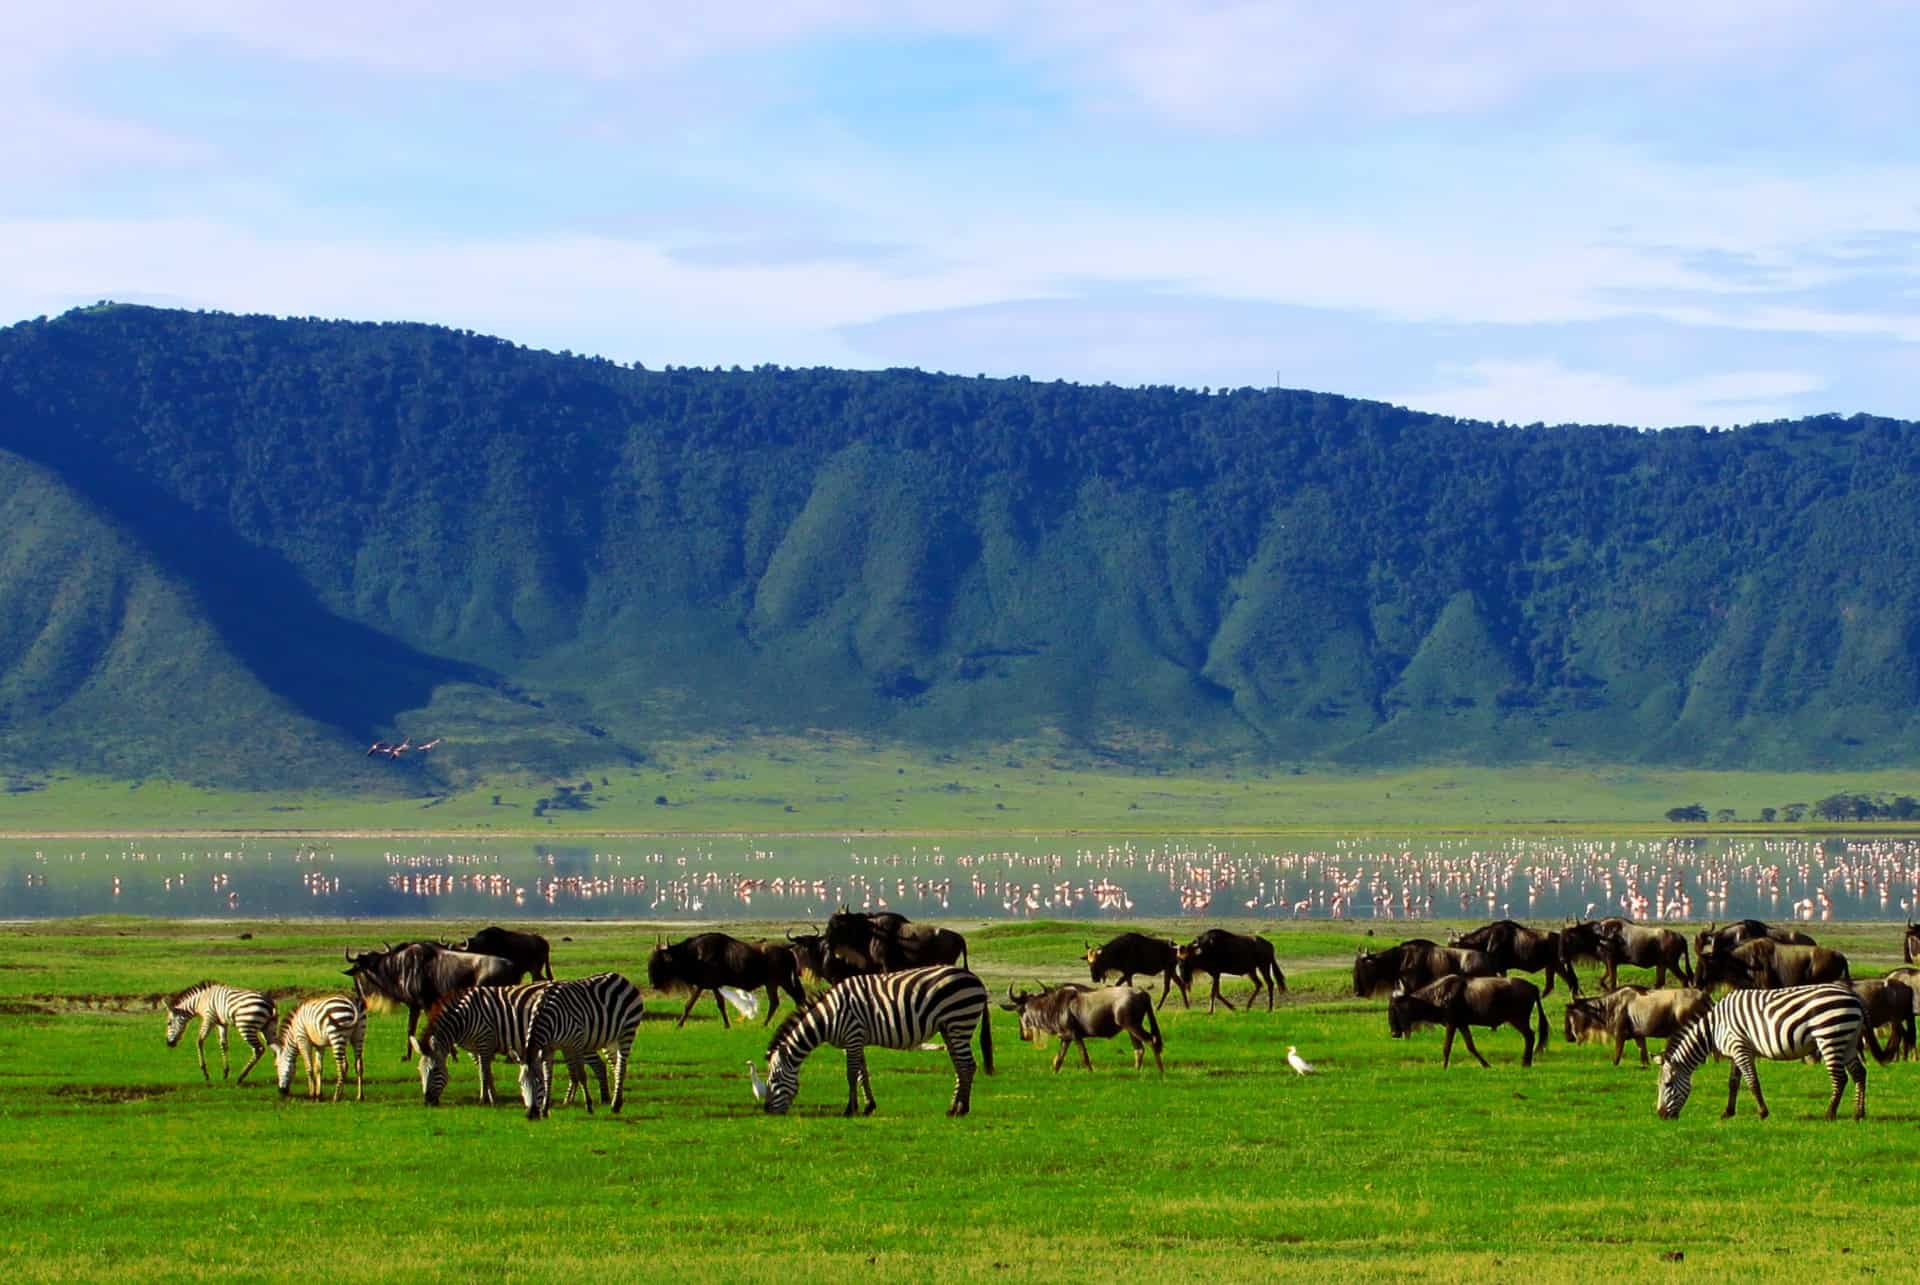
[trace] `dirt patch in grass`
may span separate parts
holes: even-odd
[[[49,1090],[52,1096],[77,1101],[87,1105],[106,1105],[141,1101],[174,1092],[174,1086],[96,1086],[58,1085]]]

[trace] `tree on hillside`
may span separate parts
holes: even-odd
[[[1676,807],[1668,810],[1665,814],[1667,820],[1677,823],[1703,823],[1708,821],[1709,815],[1706,809],[1698,803]]]

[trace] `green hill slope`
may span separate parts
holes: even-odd
[[[11,771],[60,767],[261,788],[460,784],[509,770],[566,774],[639,758],[658,738],[821,729],[926,746],[1033,741],[1140,761],[1523,762],[1558,756],[1718,767],[1833,768],[1920,762],[1920,435],[1910,423],[1830,417],[1726,432],[1492,427],[1309,393],[1118,388],[827,370],[642,371],[431,327],[291,321],[103,306],[0,331],[0,468],[9,487],[0,546],[0,754]],[[457,736],[462,753],[369,776],[365,741],[397,730]]]

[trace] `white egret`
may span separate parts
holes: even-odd
[[[1287,1061],[1289,1065],[1298,1075],[1304,1076],[1318,1073],[1317,1069],[1298,1054],[1296,1046],[1289,1046],[1287,1052]]]
[[[765,1102],[767,1087],[758,1072],[756,1064],[753,1059],[748,1059],[746,1063],[748,1067],[751,1089],[756,1102]]]

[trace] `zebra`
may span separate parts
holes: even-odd
[[[605,1048],[613,1051],[611,1111],[618,1114],[624,1102],[624,1084],[631,1048],[644,1008],[640,992],[628,979],[617,973],[603,973],[584,978],[551,983],[535,997],[525,1030],[519,1080],[529,1120],[545,1117],[550,1109],[551,1062],[556,1053],[567,1061],[572,1082],[581,1086],[589,1115],[593,1110],[593,1099],[584,1077],[585,1058]],[[607,1097],[606,1083],[602,1080],[602,1097]]]
[[[937,1035],[944,1041],[956,1073],[956,1086],[947,1113],[950,1117],[968,1114],[975,1067],[969,1041],[979,1027],[982,1070],[994,1073],[987,989],[977,976],[961,967],[937,966],[882,974],[853,976],[838,983],[813,1007],[789,1017],[770,1042],[763,1110],[785,1115],[797,1095],[799,1064],[820,1044],[831,1044],[845,1050],[849,1094],[844,1116],[854,1116],[861,1089],[865,1089],[865,1115],[876,1108],[865,1058],[866,1046],[911,1050]]]
[[[1760,1118],[1769,1116],[1757,1076],[1755,1057],[1793,1061],[1817,1052],[1833,1084],[1826,1119],[1834,1120],[1849,1075],[1856,1084],[1854,1119],[1864,1119],[1867,1085],[1866,1065],[1860,1050],[1867,1017],[1863,1001],[1845,984],[1822,984],[1779,989],[1733,991],[1681,1031],[1662,1056],[1656,1110],[1661,1119],[1677,1119],[1689,1096],[1693,1072],[1716,1050],[1732,1060],[1725,1118],[1733,1116],[1742,1080],[1753,1093]]]
[[[331,1047],[336,1067],[336,1084],[333,1102],[340,1101],[346,1073],[348,1046],[353,1049],[357,1101],[363,1101],[364,1050],[367,1012],[357,997],[335,994],[306,1000],[287,1018],[281,1030],[276,1059],[276,1084],[282,1096],[289,1095],[296,1059],[304,1057],[310,1098],[317,1100],[321,1095],[320,1048]]]
[[[206,980],[178,992],[167,1001],[166,1045],[175,1048],[189,1022],[197,1016],[201,1022],[196,1044],[203,1079],[211,1083],[203,1046],[211,1029],[217,1028],[223,1067],[223,1080],[231,1074],[228,1053],[230,1027],[254,1052],[235,1083],[242,1083],[267,1051],[275,1029],[276,1011],[274,1001],[265,994]]]
[[[464,1048],[476,1058],[481,1081],[481,1105],[493,1105],[497,1102],[491,1064],[495,1055],[519,1060],[535,997],[554,983],[543,981],[507,987],[472,987],[453,992],[432,1004],[415,1044],[425,1105],[438,1106],[448,1082],[447,1061],[456,1049]],[[594,1051],[581,1060],[595,1072],[605,1098],[608,1082],[605,1061]],[[570,1080],[565,1102],[570,1104],[578,1084]]]

